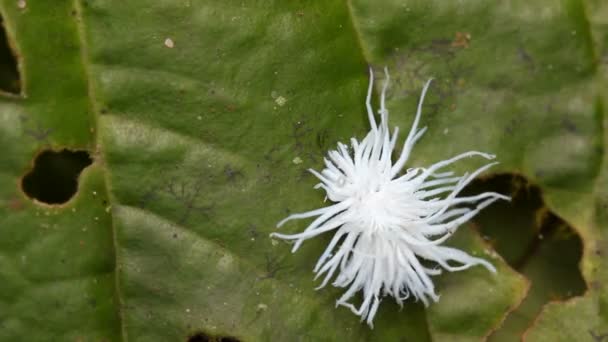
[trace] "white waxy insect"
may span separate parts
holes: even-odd
[[[371,130],[361,142],[351,138],[351,148],[339,142],[337,150],[329,150],[323,171],[308,170],[321,181],[315,188],[322,188],[333,205],[302,213],[292,214],[277,224],[278,228],[290,220],[316,217],[303,232],[295,234],[271,233],[272,237],[294,241],[293,252],[306,240],[334,230],[334,236],[314,267],[316,278],[325,277],[317,289],[323,288],[331,279],[334,287],[348,288],[335,304],[349,308],[371,327],[382,298],[391,295],[400,306],[411,296],[429,306],[429,300],[439,301],[431,276],[439,275],[443,270],[458,271],[480,264],[495,274],[495,268],[488,261],[474,257],[460,250],[441,245],[464,223],[498,199],[511,200],[508,196],[493,192],[487,192],[473,196],[457,197],[461,190],[477,176],[497,163],[492,162],[472,172],[456,177],[453,172],[442,171],[445,167],[464,158],[478,156],[489,160],[494,159],[495,155],[474,151],[463,153],[425,168],[417,167],[402,171],[416,142],[421,138],[427,128],[418,129],[424,98],[431,81],[426,82],[420,97],[415,119],[398,158],[393,161],[393,152],[397,142],[398,126],[391,133],[388,126],[389,113],[385,106],[385,97],[389,82],[389,76],[385,67],[386,78],[381,93],[380,121],[378,125],[371,104],[373,85],[373,73],[371,69],[366,104]],[[360,290],[363,298],[358,308],[350,300]],[[431,268],[422,264],[421,259],[433,262],[438,266]]]

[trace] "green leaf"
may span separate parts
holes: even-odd
[[[599,0],[527,1],[327,1],[126,1],[86,0],[46,2],[1,0],[0,7],[8,43],[16,57],[18,74],[0,71],[5,92],[21,88],[21,94],[0,94],[0,145],[5,148],[0,159],[0,340],[185,341],[194,336],[252,341],[328,340],[343,341],[458,341],[526,337],[529,341],[562,340],[608,333],[606,266],[608,213],[605,104],[608,7]],[[330,287],[315,291],[312,268],[331,236],[309,240],[293,255],[288,245],[267,237],[287,214],[323,206],[323,194],[312,189],[316,181],[305,169],[322,167],[322,156],[338,142],[361,137],[369,130],[364,106],[369,66],[389,68],[392,80],[388,102],[392,124],[408,131],[421,87],[428,78],[434,77],[421,121],[429,130],[413,152],[411,165],[424,166],[471,149],[496,153],[501,163],[493,174],[518,174],[541,190],[537,209],[559,217],[583,241],[580,268],[587,290],[579,297],[542,306],[550,298],[538,293],[566,275],[543,269],[561,255],[550,242],[535,251],[529,268],[515,268],[512,262],[536,233],[537,226],[513,205],[460,229],[449,244],[491,261],[499,271],[494,275],[479,267],[435,277],[441,300],[427,308],[410,300],[401,308],[390,298],[384,298],[372,330],[347,309],[334,306],[341,290]],[[77,192],[69,202],[49,205],[21,185],[24,177],[38,167],[42,184],[58,184],[46,168],[34,162],[43,150],[86,151],[94,162],[80,173]],[[472,159],[459,162],[455,171],[471,170],[482,162]],[[77,174],[86,164],[73,159],[62,166]],[[501,239],[493,248],[479,236],[488,231]],[[290,233],[304,228],[306,221],[282,227]],[[522,227],[521,235],[504,235],[512,227]],[[524,309],[529,301],[538,302],[532,311]]]

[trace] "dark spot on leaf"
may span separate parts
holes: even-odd
[[[66,202],[76,193],[78,186],[78,178],[82,170],[86,167],[90,165],[93,161],[88,152],[84,151],[73,151],[65,149],[60,151],[45,150],[36,156],[33,169],[23,177],[21,184],[23,190],[29,197],[48,204],[61,204]]]
[[[211,341],[211,338],[205,334],[201,333],[198,333],[188,338],[187,342],[207,342]]]
[[[25,127],[24,130],[25,135],[29,136],[33,138],[37,141],[40,142],[45,141],[53,130],[49,128],[45,128],[38,124],[34,127]]]
[[[179,179],[176,177],[171,177],[164,187],[166,193],[182,205],[184,209],[178,222],[182,224],[186,223],[192,213],[198,213],[207,216],[213,208],[213,205],[201,205],[197,203],[203,189],[203,178],[199,176],[196,180],[190,181],[183,179]]]
[[[21,84],[20,75],[17,66],[17,58],[11,43],[7,36],[3,20],[0,16],[0,90],[12,94],[21,94]]]
[[[564,117],[561,123],[563,128],[570,133],[577,133],[577,127],[571,119],[567,117]]]
[[[265,272],[262,276],[257,279],[260,280],[271,279],[275,278],[278,272],[284,270],[288,269],[288,266],[283,264],[283,259],[278,259],[272,256],[267,252],[265,258],[266,256]]]
[[[257,229],[257,226],[253,224],[249,224],[247,230],[248,234],[251,239],[256,239],[259,235],[259,233]]]
[[[233,337],[223,337],[218,340],[221,342],[239,342],[241,341]]]
[[[324,129],[317,133],[316,140],[318,149],[319,148],[324,154],[327,149],[326,145],[328,136],[327,130]]]
[[[535,68],[535,64],[533,59],[526,49],[520,46],[517,51],[518,56],[521,61],[529,67],[529,69],[534,70]]]
[[[187,342],[240,342],[240,340],[234,337],[226,336],[213,336],[200,332],[202,333],[197,333],[193,335],[188,338]]]
[[[507,124],[504,129],[504,134],[507,135],[512,135],[518,132],[520,129],[522,125],[524,120],[520,115],[509,120]]]
[[[233,182],[239,177],[243,177],[243,174],[241,170],[235,169],[230,165],[226,165],[224,169],[224,174],[226,178],[229,182]]]
[[[601,342],[605,340],[603,339],[608,339],[608,333],[602,334],[594,332],[596,331],[590,330],[589,329],[589,333],[595,342]]]
[[[144,208],[148,205],[147,204],[155,200],[158,194],[158,189],[156,188],[152,188],[143,194],[139,202],[139,207]]]

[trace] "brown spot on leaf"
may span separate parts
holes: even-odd
[[[451,42],[451,46],[457,48],[465,48],[469,47],[469,42],[470,44],[471,37],[470,33],[460,32],[456,32],[455,39]]]

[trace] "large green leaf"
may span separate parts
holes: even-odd
[[[608,218],[605,105],[608,7],[599,0],[471,1],[420,0],[394,1],[130,1],[84,0],[46,2],[2,0],[0,6],[7,36],[17,57],[23,94],[0,97],[0,144],[5,148],[0,158],[0,340],[185,341],[191,336],[230,337],[244,341],[336,340],[475,341],[491,335],[505,319],[505,331],[497,330],[492,339],[526,336],[531,341],[586,339],[608,333],[608,277],[605,265]],[[323,195],[312,188],[316,181],[304,170],[320,167],[324,151],[353,136],[361,138],[368,129],[364,104],[368,65],[389,67],[393,80],[389,97],[392,125],[409,129],[421,87],[428,77],[435,77],[421,121],[430,128],[413,153],[411,165],[426,165],[468,150],[495,152],[501,162],[494,173],[521,175],[542,191],[542,210],[553,213],[574,230],[583,243],[580,268],[588,289],[582,296],[526,311],[527,303],[548,299],[532,286],[528,299],[529,277],[541,289],[569,274],[542,271],[548,258],[555,258],[555,244],[543,244],[527,267],[513,269],[471,227],[463,227],[449,244],[490,260],[498,269],[496,276],[481,268],[436,277],[441,300],[427,308],[410,301],[401,310],[389,297],[383,301],[372,331],[347,309],[334,307],[340,289],[315,290],[311,270],[330,236],[308,241],[293,255],[286,244],[268,238],[278,220],[295,211],[303,211],[323,205]],[[81,173],[77,194],[65,204],[48,205],[32,199],[21,190],[21,182],[40,150],[87,150],[95,161]],[[497,214],[479,222],[496,222],[497,234],[520,225],[526,228],[502,252],[507,262],[529,238],[535,226],[515,217]],[[482,162],[471,159],[458,163],[456,171],[470,170]],[[305,221],[284,227],[289,232],[304,228]],[[509,317],[527,317],[522,323],[512,323]]]

